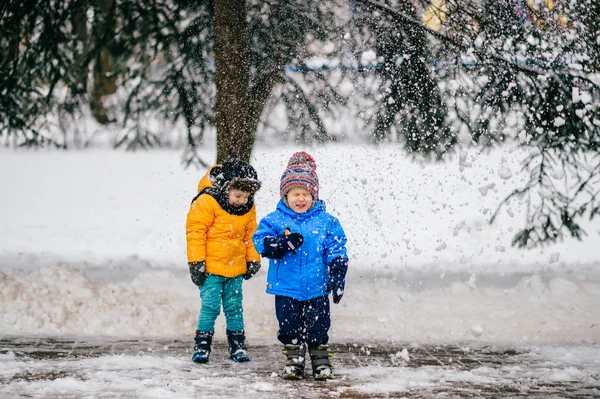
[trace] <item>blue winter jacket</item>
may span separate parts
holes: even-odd
[[[253,240],[256,250],[261,254],[265,251],[264,242],[265,237],[282,235],[287,227],[293,233],[300,233],[304,238],[303,244],[299,247],[296,253],[288,252],[280,259],[270,259],[267,278],[267,293],[291,297],[298,300],[308,300],[328,294],[326,287],[330,277],[330,267],[334,267],[342,261],[345,268],[347,264],[347,252],[345,246],[347,239],[338,219],[326,212],[326,204],[321,200],[317,200],[314,206],[305,213],[299,214],[290,209],[281,199],[275,211],[267,215],[260,221],[257,231],[253,236]]]

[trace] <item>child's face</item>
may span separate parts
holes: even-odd
[[[250,194],[246,192],[240,190],[234,189],[230,189],[228,193],[228,200],[231,205],[236,206],[243,206],[247,204],[250,196]]]
[[[287,194],[287,201],[290,208],[295,212],[299,214],[307,212],[311,207],[313,203],[313,197],[307,189],[300,187],[292,187]]]

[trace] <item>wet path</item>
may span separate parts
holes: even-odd
[[[313,381],[307,367],[307,378],[302,381],[282,381],[277,374],[284,360],[277,345],[254,345],[249,349],[254,361],[246,364],[235,364],[227,359],[225,343],[216,342],[210,365],[196,365],[190,361],[190,343],[177,340],[114,340],[18,338],[0,338],[0,396],[41,397],[156,397],[172,396],[218,398],[352,398],[599,398],[600,392],[600,365],[598,345],[558,345],[512,347],[492,345],[442,345],[398,346],[341,344],[333,345],[336,380],[324,382]]]

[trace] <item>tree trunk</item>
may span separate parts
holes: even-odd
[[[83,65],[89,51],[90,46],[86,15],[89,5],[88,0],[83,0],[79,3],[79,7],[74,7],[71,20],[75,40],[73,44],[74,51],[74,59],[75,71],[77,71],[77,76],[74,81],[71,90],[78,93],[87,91],[87,85],[89,69],[87,65]]]
[[[251,129],[248,123],[249,113],[249,48],[248,29],[246,19],[247,13],[245,0],[214,0],[214,41],[215,63],[216,70],[215,77],[217,91],[216,98],[217,162],[219,163],[230,157],[236,157],[248,162],[253,148],[256,132]]]
[[[248,128],[252,135],[252,146],[255,140],[259,122],[264,109],[265,105],[275,86],[281,79],[280,72],[276,71],[274,71],[265,74],[262,79],[254,83],[250,91],[249,90],[250,95],[249,104],[249,112],[247,118],[247,122]]]
[[[97,56],[95,62],[93,70],[93,87],[90,102],[90,106],[92,114],[99,123],[104,125],[109,123],[110,119],[103,103],[102,97],[116,93],[116,77],[114,74],[114,60],[107,46],[103,46]],[[94,30],[95,40],[105,42],[114,36],[115,32],[114,4],[114,0],[96,0],[94,4],[95,18],[94,25]]]

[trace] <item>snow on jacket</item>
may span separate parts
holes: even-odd
[[[310,210],[301,214],[296,213],[280,200],[275,211],[264,217],[260,222],[257,230],[253,237],[254,245],[259,253],[264,253],[264,241],[265,237],[282,235],[287,227],[293,233],[298,232],[304,237],[304,241],[295,254],[287,252],[282,259],[270,259],[267,277],[267,293],[291,297],[298,300],[306,300],[327,295],[326,286],[329,279],[329,267],[334,259],[341,257],[347,259],[346,243],[347,239],[338,219],[326,212],[326,203],[319,199]]]
[[[197,197],[193,202],[188,213],[186,225],[187,253],[188,262],[195,262],[206,261],[207,272],[226,277],[236,277],[246,273],[246,262],[260,262],[261,259],[252,242],[252,236],[257,229],[256,216],[256,208],[254,204],[249,211],[243,215],[236,215],[228,213],[213,196],[205,193]],[[201,179],[198,189],[199,193],[206,188],[213,188],[208,178],[210,171]]]

